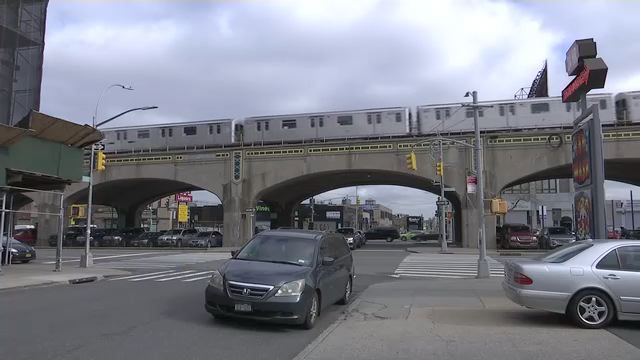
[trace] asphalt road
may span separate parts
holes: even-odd
[[[11,359],[250,359],[291,359],[340,316],[347,307],[334,305],[324,311],[313,330],[307,331],[294,327],[233,320],[221,321],[213,319],[203,308],[205,280],[192,282],[174,281],[163,282],[115,280],[110,279],[94,283],[0,291],[0,343],[5,345],[3,352],[9,351],[6,344],[15,344],[10,347]],[[398,281],[388,276],[407,253],[400,248],[382,249],[374,245],[354,252],[358,276],[354,284],[354,296],[358,295],[371,284],[382,281]],[[223,260],[190,265],[182,269],[205,271],[217,267]],[[136,270],[143,273],[150,270]]]

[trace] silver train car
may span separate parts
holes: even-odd
[[[250,117],[242,120],[242,130],[241,141],[245,143],[263,143],[287,141],[301,141],[317,139],[362,138],[384,136],[398,136],[407,135],[410,131],[410,109],[406,107],[370,109],[350,111],[326,112],[285,115]]]
[[[488,101],[478,103],[488,107],[479,109],[478,113],[480,130],[499,131],[515,131],[540,128],[571,127],[579,112],[576,103],[563,103],[561,97],[549,97],[518,100]],[[461,107],[461,103],[451,103],[449,104],[425,105],[416,107],[417,134],[432,134],[437,132],[452,133],[474,132],[473,109],[469,107]],[[595,94],[587,96],[587,105],[598,104],[602,124],[614,124],[616,120],[612,94]]]
[[[633,91],[631,92],[625,92],[616,94],[615,98],[616,118],[617,121],[625,124],[632,123],[636,123],[640,122],[640,91]]]
[[[139,152],[157,150],[165,150],[177,149],[227,146],[233,144],[233,138],[232,119],[219,119],[194,122],[160,124],[115,128],[110,128],[102,130],[105,137],[103,141],[106,152],[114,153],[123,152]]]

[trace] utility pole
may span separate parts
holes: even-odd
[[[359,219],[358,215],[359,209],[358,187],[359,186],[356,186],[355,189],[356,197],[355,218],[356,222],[355,220],[356,227],[355,225],[355,230],[360,230]]]
[[[488,261],[486,257],[486,236],[485,229],[484,206],[484,189],[483,168],[482,151],[480,133],[478,121],[478,102],[477,91],[472,91],[471,96],[472,94],[475,140],[475,158],[477,177],[477,200],[478,222],[479,228],[478,233],[479,251],[479,255],[477,273],[477,278],[488,278],[490,274]],[[470,95],[468,91],[466,96]]]

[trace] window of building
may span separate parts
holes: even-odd
[[[376,115],[376,123],[379,124],[381,123],[381,115],[382,114],[378,113]]]
[[[512,187],[508,188],[503,191],[503,193],[508,194],[528,194],[529,192],[529,185],[530,184],[526,183],[524,184],[516,185]]]
[[[436,120],[441,120],[441,115],[440,110],[436,110],[435,113]]]
[[[600,109],[604,110],[607,109],[607,101],[606,99],[602,99],[599,101],[599,105]]]
[[[140,139],[146,139],[150,138],[150,130],[138,130],[137,134],[137,138]]]
[[[295,129],[297,126],[296,120],[294,119],[290,119],[292,120],[282,120],[282,129]]]
[[[510,104],[509,107],[509,111],[511,115],[516,115],[516,111],[515,104]]]
[[[401,113],[396,113],[395,116],[395,121],[398,123],[402,121],[401,117]]]
[[[569,112],[571,111],[571,103],[569,102],[565,104],[566,106],[566,111]]]
[[[186,136],[192,136],[197,134],[197,127],[195,126],[188,126],[183,128],[183,134]]]
[[[499,105],[499,116],[505,116],[505,106],[503,105]]]
[[[342,126],[349,125],[353,125],[353,118],[351,115],[347,115],[345,116],[338,116],[337,120],[338,124]],[[376,115],[379,116],[379,115],[380,114]]]
[[[261,124],[261,123],[259,120],[257,123],[256,121],[257,131],[262,131]]]
[[[310,127],[313,128],[315,127],[315,119],[316,118],[312,117],[310,119]]]
[[[473,118],[473,109],[467,109],[466,112],[466,118]]]
[[[373,123],[372,118],[372,114],[367,114],[367,122],[370,126]]]
[[[216,124],[216,132],[217,134],[221,134],[221,124]]]
[[[550,112],[550,108],[549,103],[532,103],[530,109],[531,107],[531,113],[534,114],[546,112]]]
[[[544,180],[536,181],[535,185],[536,187],[536,193],[557,193],[557,181],[554,179],[548,179]]]
[[[269,131],[269,121],[265,121],[264,123],[264,127],[265,131]]]

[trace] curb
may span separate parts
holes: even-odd
[[[313,341],[309,344],[291,360],[303,360],[307,358],[318,346],[322,344],[327,337],[340,326],[343,322],[347,320],[348,315],[361,303],[361,300],[358,298],[352,302],[338,319],[326,329]]]
[[[91,276],[87,276],[70,279],[64,280],[52,281],[48,281],[36,284],[20,285],[5,288],[1,288],[0,292],[9,290],[24,289],[53,286],[60,285],[67,285],[69,284],[73,285],[101,281],[112,275],[92,275]],[[114,276],[120,276],[118,275],[113,275]]]
[[[81,284],[85,283],[98,281],[104,279],[104,275],[100,275],[96,276],[92,276],[79,278],[73,279],[69,279],[68,282],[70,284]]]

